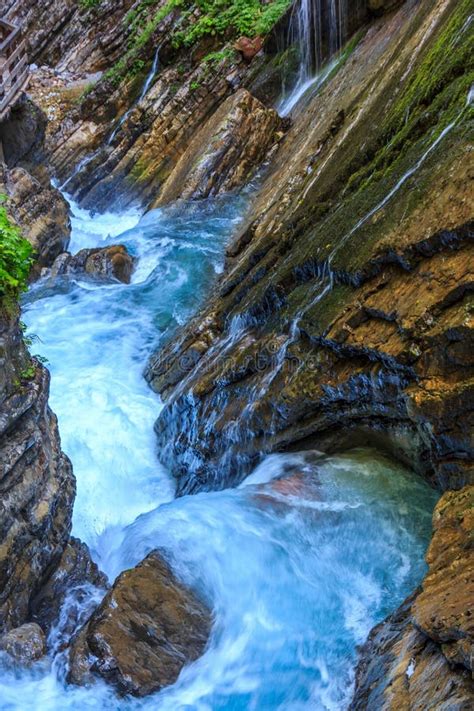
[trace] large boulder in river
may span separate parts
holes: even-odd
[[[251,178],[273,144],[283,136],[284,122],[274,109],[268,109],[247,91],[242,89],[227,99],[195,135],[165,184],[163,190],[154,206],[166,204],[179,198],[190,199],[198,199],[221,193],[242,186]]]
[[[153,552],[136,567],[121,574],[88,622],[77,635],[71,647],[69,681],[81,685],[92,681],[95,673],[115,686],[120,693],[144,696],[174,682],[185,665],[201,656],[207,643],[211,625],[211,612],[191,591],[178,581],[168,566],[157,552]]]
[[[34,623],[28,623],[14,629],[0,637],[0,651],[5,652],[16,662],[23,665],[29,664],[41,658],[46,653],[46,644],[44,632],[38,624]]]
[[[81,250],[75,255],[66,252],[58,256],[47,276],[54,278],[58,276],[72,274],[86,274],[103,279],[113,279],[129,284],[133,272],[134,260],[124,245],[119,244],[100,248],[88,248]]]

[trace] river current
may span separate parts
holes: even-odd
[[[123,242],[138,260],[131,284],[101,284],[85,278],[71,278],[60,283],[39,282],[27,293],[23,317],[30,332],[39,337],[32,349],[48,359],[51,372],[51,406],[58,415],[63,448],[73,462],[78,489],[72,531],[89,545],[94,558],[112,581],[119,572],[139,562],[151,549],[160,548],[178,575],[208,601],[215,613],[212,634],[203,657],[184,669],[174,685],[143,700],[119,698],[101,682],[89,688],[70,687],[64,682],[65,655],[53,655],[26,671],[4,668],[0,675],[0,711],[132,710],[175,711],[270,711],[337,710],[345,708],[351,695],[357,649],[374,625],[397,607],[421,580],[436,494],[413,473],[372,451],[359,450],[327,458],[316,452],[270,456],[237,488],[174,499],[172,477],[158,462],[153,425],[162,405],[141,376],[149,353],[192,315],[222,268],[225,245],[245,211],[246,197],[229,197],[153,211],[141,219],[134,209],[120,215],[92,215],[73,204],[72,250]]]

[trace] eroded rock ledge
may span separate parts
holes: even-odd
[[[51,266],[56,257],[66,249],[69,243],[71,227],[68,204],[59,191],[50,184],[49,177],[45,171],[41,180],[32,175],[23,168],[19,167],[8,169],[5,165],[0,163],[0,193],[7,196],[6,206],[11,217],[21,229],[23,235],[32,245],[35,251],[35,265],[33,273],[37,275],[42,268]]]

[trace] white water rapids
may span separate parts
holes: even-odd
[[[350,697],[357,645],[363,642],[372,626],[392,611],[419,582],[425,570],[424,553],[430,533],[431,512],[437,495],[413,474],[370,451],[358,451],[338,457],[320,458],[313,453],[269,456],[239,488],[173,499],[172,479],[158,463],[152,427],[162,405],[142,380],[143,367],[152,348],[167,337],[177,325],[187,321],[222,266],[224,245],[245,209],[245,199],[232,197],[152,212],[141,220],[136,212],[94,217],[74,206],[72,249],[123,242],[139,260],[131,285],[102,284],[75,278],[52,287],[40,282],[28,294],[23,316],[30,330],[42,340],[33,349],[47,357],[52,375],[51,406],[58,415],[63,447],[72,460],[78,484],[73,533],[88,543],[96,560],[112,580],[122,570],[139,562],[151,550],[158,547],[170,560],[177,574],[207,600],[215,613],[212,634],[203,657],[184,669],[174,685],[144,700],[120,699],[100,681],[90,688],[75,688],[64,683],[64,655],[44,661],[27,670],[4,668],[0,675],[0,711],[134,710],[173,711],[301,711],[305,709],[344,709]]]

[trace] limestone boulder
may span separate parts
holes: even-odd
[[[35,623],[28,623],[14,629],[0,637],[0,650],[5,652],[17,663],[23,665],[29,664],[43,657],[46,651],[45,636],[40,626]]]
[[[114,245],[102,248],[91,248],[83,249],[75,255],[66,252],[58,256],[51,269],[46,274],[53,279],[60,276],[73,274],[77,275],[81,273],[107,280],[116,280],[125,283],[130,283],[134,265],[134,260],[124,245]]]
[[[113,684],[120,693],[144,696],[175,682],[182,668],[202,655],[208,639],[211,625],[211,614],[206,605],[197,598],[195,594],[180,582],[160,555],[154,551],[136,567],[121,574],[87,624],[80,630],[71,647],[69,681],[81,685],[90,683],[96,675]]]

